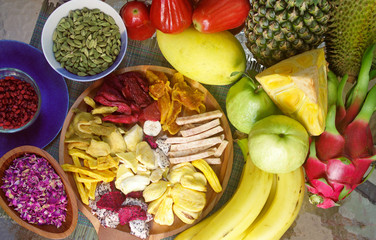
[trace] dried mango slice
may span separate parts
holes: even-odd
[[[325,59],[324,48],[319,48],[291,57],[276,64],[265,70],[255,77],[260,83],[264,89],[279,108],[286,114],[302,123],[310,134],[314,136],[320,135],[324,131],[327,112],[327,63]]]
[[[176,84],[175,84],[173,88],[172,95],[172,99],[173,101],[177,101],[179,102],[190,110],[194,110],[198,112],[200,111],[200,106],[203,102],[205,99],[205,94],[200,91],[197,89],[192,88],[188,86],[186,82],[180,82]]]

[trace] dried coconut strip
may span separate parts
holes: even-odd
[[[228,144],[228,141],[227,140],[223,140],[217,149],[214,155],[216,157],[220,157],[224,151]]]
[[[218,118],[211,121],[196,127],[184,130],[181,130],[180,132],[183,137],[187,137],[198,134],[202,132],[206,131],[215,127],[219,125],[220,125],[220,121]]]
[[[206,151],[191,155],[187,156],[173,158],[169,158],[171,164],[175,164],[192,161],[208,157],[213,156],[216,150],[216,148],[212,148],[214,149],[209,149]]]
[[[190,155],[204,151],[215,145],[214,143],[213,145],[203,146],[205,147],[200,147],[184,150],[174,152],[170,152],[168,153],[168,157],[172,158],[179,157],[189,156]],[[212,149],[216,149],[218,148],[214,148]]]
[[[210,145],[214,145],[220,143],[224,140],[224,136],[223,134],[220,136],[218,136],[195,141],[187,143],[177,144],[172,144],[170,148],[170,151],[174,152],[175,151],[179,151],[196,148],[198,147],[202,147]]]
[[[204,159],[208,164],[217,165],[215,164],[220,164],[222,163],[220,158],[215,158],[216,157],[212,158],[204,158]]]
[[[223,113],[219,110],[216,110],[212,111],[199,114],[189,116],[179,117],[176,120],[176,124],[181,125],[193,123],[201,122],[210,120],[222,117]]]
[[[220,126],[216,126],[218,127],[213,128],[199,134],[188,137],[171,137],[167,138],[165,142],[168,143],[172,144],[181,143],[186,143],[190,142],[207,138],[219,133],[223,132],[223,128]]]

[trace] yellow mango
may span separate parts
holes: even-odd
[[[157,30],[157,39],[158,45],[163,55],[174,68],[185,76],[202,83],[212,85],[227,85],[239,79],[246,68],[246,58],[245,53],[240,43],[232,33],[225,31],[208,34],[200,32],[191,27],[180,33],[176,34],[167,34]],[[239,73],[232,75],[235,72]]]
[[[268,68],[256,76],[257,80],[275,103],[283,113],[299,121],[311,135],[315,136],[319,135],[324,131],[327,112],[327,63],[325,59],[324,48],[319,48],[302,53],[284,60]]]

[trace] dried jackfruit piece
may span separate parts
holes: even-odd
[[[206,201],[206,194],[203,192],[201,192],[185,188],[179,183],[178,183],[173,186],[173,187],[171,191],[171,195],[173,200],[175,204],[188,211],[196,212],[201,211],[205,207]]]
[[[187,224],[192,224],[200,215],[202,211],[196,212],[188,211],[175,204],[173,206],[173,211],[180,220]]]
[[[299,121],[307,130],[310,134],[315,136],[319,135],[324,131],[327,111],[327,63],[325,59],[324,48],[311,50],[284,60],[268,68],[255,77],[274,102],[281,110],[285,114]]]
[[[159,206],[157,212],[155,213],[154,220],[157,223],[161,225],[165,225],[170,226],[173,224],[174,220],[174,215],[173,210],[172,208],[174,203],[173,199],[169,196],[166,196],[162,201]]]
[[[179,183],[181,180],[182,176],[187,175],[193,175],[196,171],[192,164],[188,162],[184,162],[186,163],[181,163],[176,165],[171,168],[167,178],[172,184]]]
[[[143,192],[143,196],[146,202],[154,201],[155,200],[159,198],[166,192],[167,188],[170,184],[171,183],[162,180],[157,182],[152,183],[145,188]]]
[[[148,210],[147,210],[149,214],[151,214],[155,215],[160,205],[164,198],[167,198],[165,197],[170,196],[171,188],[172,187],[168,186],[165,192],[162,196],[155,200],[150,202],[148,205]]]
[[[196,172],[191,175],[183,175],[181,178],[180,182],[183,187],[188,188],[194,190],[205,192],[207,191],[207,186],[206,188],[207,181],[205,175],[199,172]]]

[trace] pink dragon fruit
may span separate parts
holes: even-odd
[[[376,160],[376,153],[369,124],[370,119],[376,109],[376,84],[367,93],[371,73],[370,72],[371,65],[376,44],[372,44],[366,51],[362,60],[362,65],[357,82],[346,97],[346,108],[341,98],[344,84],[347,80],[347,76],[343,77],[341,82],[338,86],[337,99],[336,105],[330,106],[326,122],[326,128],[323,134],[313,139],[310,146],[310,152],[308,158],[303,166],[306,173],[306,184],[310,197],[310,202],[321,208],[327,208],[339,206],[338,202],[344,199],[360,184],[365,181],[372,171],[368,171],[372,162]]]

